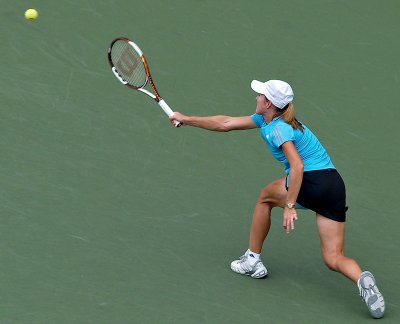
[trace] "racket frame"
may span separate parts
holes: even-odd
[[[160,95],[152,79],[149,67],[146,58],[138,45],[129,39],[125,37],[116,37],[111,43],[108,50],[108,60],[112,71],[115,76],[120,82],[128,87],[139,91],[147,95],[156,101],[160,107],[161,107],[168,117],[171,117],[174,113],[173,111],[165,101]],[[129,44],[137,53],[140,57],[145,70],[146,76],[146,80],[143,85],[138,87],[130,84],[119,74],[117,69],[113,63],[111,54],[113,45],[118,41],[123,41]],[[153,94],[144,87],[149,83],[153,91]],[[174,121],[175,127],[180,127],[182,124],[178,121]]]

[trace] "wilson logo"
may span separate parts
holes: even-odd
[[[127,47],[123,52],[121,56],[116,65],[118,71],[126,77],[131,77],[138,64],[138,60],[137,59]]]

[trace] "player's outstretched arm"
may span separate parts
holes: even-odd
[[[233,130],[241,130],[257,128],[257,126],[252,120],[250,116],[235,117],[227,116],[209,116],[205,117],[191,116],[187,116],[176,111],[170,118],[171,123],[177,121],[181,122],[183,126],[190,126],[197,127],[212,131],[223,132],[227,132]]]

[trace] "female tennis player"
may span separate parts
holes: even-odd
[[[320,246],[325,264],[330,269],[341,273],[357,284],[360,295],[365,302],[372,317],[380,318],[384,315],[385,307],[384,299],[378,288],[371,272],[362,270],[356,261],[344,255],[344,228],[346,217],[346,196],[344,183],[326,151],[314,134],[302,123],[295,118],[293,101],[294,95],[291,87],[288,83],[278,80],[271,80],[264,82],[253,80],[250,87],[257,93],[255,114],[240,117],[220,116],[201,117],[189,116],[176,112],[170,118],[172,123],[179,121],[184,125],[197,127],[212,131],[224,132],[235,130],[260,129],[261,136],[274,157],[285,166],[285,176],[271,183],[261,190],[255,207],[250,231],[249,246],[243,256],[231,263],[231,268],[234,272],[257,278],[265,277],[269,273],[260,258],[262,247],[271,225],[271,210],[275,207],[283,207],[283,228],[288,233],[294,229],[294,223],[298,219],[296,209],[301,208],[312,210],[316,213],[316,219],[320,240]]]

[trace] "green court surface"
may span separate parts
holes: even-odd
[[[230,0],[118,0],[2,1],[1,15],[0,140],[0,323],[365,323],[371,320],[354,284],[322,265],[314,214],[301,210],[295,232],[287,236],[281,228],[282,216],[280,209],[273,212],[273,225],[262,254],[271,276],[259,281],[232,273],[228,265],[247,249],[248,233],[254,203],[262,186],[283,175],[283,169],[270,155],[256,130],[221,134],[188,127],[174,129],[158,106],[144,95],[121,86],[109,69],[106,53],[110,40],[121,35],[136,40],[147,56],[154,79],[162,95],[174,110],[197,115],[250,115],[255,110],[255,95],[250,88],[251,79],[284,79],[293,85],[297,116],[318,135],[346,182],[349,208],[346,232],[346,252],[374,274],[386,299],[387,311],[382,323],[398,323],[400,315],[399,202],[399,133],[400,44],[400,1],[351,0],[248,1]],[[24,10],[33,7],[39,11],[39,18],[34,22],[23,19]]]

